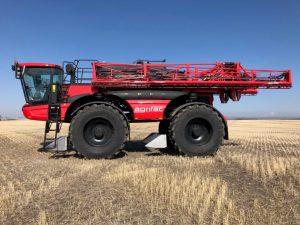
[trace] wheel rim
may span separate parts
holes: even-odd
[[[84,129],[84,137],[87,142],[91,145],[96,147],[100,147],[106,145],[111,139],[113,135],[113,127],[111,123],[107,120],[102,118],[91,119],[85,126]]]
[[[212,128],[210,124],[205,120],[199,118],[195,118],[195,119],[190,120],[187,124],[185,128],[185,136],[186,140],[192,144],[199,145],[203,145],[207,143],[211,138],[212,134]]]

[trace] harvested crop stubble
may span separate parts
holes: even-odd
[[[195,224],[300,224],[300,121],[229,121],[230,140],[225,142],[215,157],[183,157],[178,155],[147,151],[140,141],[150,133],[157,130],[158,123],[132,124],[131,142],[125,145],[125,153],[115,160],[86,160],[71,153],[65,156],[52,157],[51,153],[38,152],[43,137],[44,123],[25,120],[18,121],[0,121],[0,224]],[[68,131],[68,127],[64,126],[63,134]]]

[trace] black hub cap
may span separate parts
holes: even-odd
[[[198,118],[194,119],[193,119],[188,122],[185,128],[185,136],[187,141],[193,144],[199,145],[203,145],[207,143],[210,139],[212,135],[212,128],[210,124],[205,120]]]
[[[97,119],[93,119],[86,124],[84,128],[84,137],[87,142],[91,145],[96,147],[100,147],[105,145],[110,141],[113,134],[113,127],[111,123],[105,119],[101,118],[95,118]]]

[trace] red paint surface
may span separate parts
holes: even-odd
[[[68,89],[67,92],[68,97],[71,97],[83,94],[93,94],[92,86],[89,84],[85,84],[87,85],[70,85],[66,88]]]
[[[161,120],[163,119],[164,111],[167,105],[170,101],[171,100],[127,100],[128,104],[129,103],[133,110],[134,114],[134,119],[137,120]]]
[[[26,63],[18,63],[18,66],[23,67],[23,66],[30,67],[54,67],[62,69],[62,67],[58,65],[54,64],[44,63],[28,62]]]
[[[48,105],[46,105],[30,106],[29,104],[25,104],[22,109],[23,113],[23,114],[27,119],[44,121],[48,120]],[[67,110],[70,104],[71,103],[64,103],[66,104],[61,104],[61,120],[63,121],[65,117],[66,110]]]

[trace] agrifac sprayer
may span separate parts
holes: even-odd
[[[287,89],[291,87],[292,82],[290,70],[268,70],[246,69],[242,67],[240,63],[232,62],[167,64],[163,61],[137,60],[131,64],[101,62],[96,60],[76,60],[72,62],[64,62],[62,67],[54,64],[40,63],[16,63],[11,67],[15,72],[16,79],[20,79],[25,97],[26,103],[22,108],[24,116],[29,119],[46,121],[44,141],[44,148],[54,148],[59,151],[74,150],[88,158],[102,158],[111,157],[120,151],[123,145],[130,137],[130,123],[159,121],[159,132],[151,135],[145,140],[146,146],[158,148],[167,147],[188,155],[210,155],[216,152],[224,139],[228,139],[228,131],[226,119],[213,105],[214,96],[219,96],[221,102],[226,104],[229,99],[238,102],[243,95],[255,95],[259,89]],[[63,123],[70,123],[69,137],[57,137]],[[49,140],[48,135],[52,130],[55,134],[53,143],[47,146]],[[87,61],[91,67],[82,67]]]

